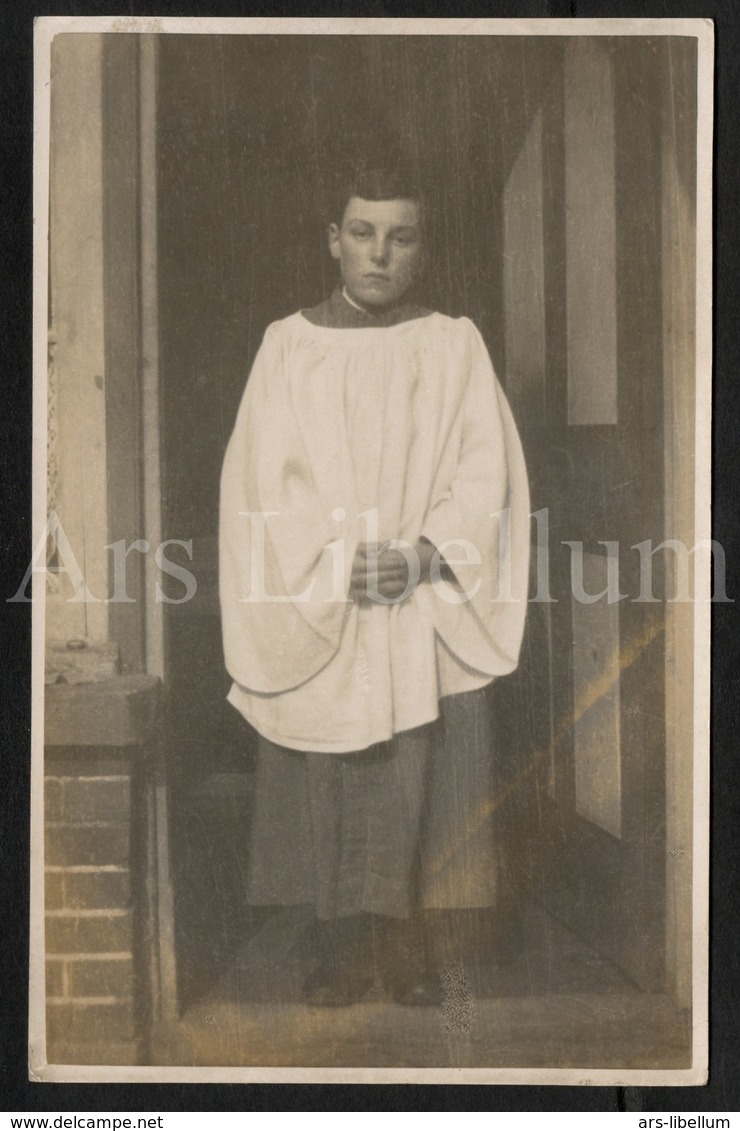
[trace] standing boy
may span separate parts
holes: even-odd
[[[222,474],[220,579],[226,665],[234,682],[228,699],[259,732],[258,761],[248,892],[252,904],[311,904],[326,933],[325,955],[304,987],[305,1000],[318,1005],[343,1005],[380,991],[406,1002],[430,1003],[439,996],[437,970],[451,946],[421,945],[420,937],[440,938],[439,924],[497,907],[501,885],[488,685],[516,667],[524,624],[528,575],[529,507],[526,473],[516,429],[481,336],[471,322],[424,310],[412,298],[424,257],[424,212],[419,192],[396,172],[370,168],[347,184],[329,232],[329,251],[339,262],[343,285],[323,304],[270,325],[256,358],[226,455]],[[409,956],[405,968],[397,960],[399,948]]]

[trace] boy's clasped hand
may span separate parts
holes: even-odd
[[[349,593],[352,599],[359,603],[377,602],[382,603],[408,599],[418,584],[429,581],[432,561],[436,552],[434,545],[421,538],[413,548],[409,547],[404,551],[386,543],[359,543],[353,560]]]

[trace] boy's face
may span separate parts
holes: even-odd
[[[419,273],[422,256],[421,218],[419,205],[413,200],[393,200],[369,201],[353,196],[347,204],[340,227],[333,222],[329,228],[329,245],[332,256],[340,262],[343,281],[349,295],[359,306],[369,309],[389,306],[398,302],[409,289]]]

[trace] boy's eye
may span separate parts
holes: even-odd
[[[370,234],[370,231],[366,229],[352,229],[351,234],[356,238],[369,238]]]

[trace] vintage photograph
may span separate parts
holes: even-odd
[[[42,18],[36,28],[34,557],[15,599],[34,598],[34,765],[31,1068],[40,1080],[248,1080],[698,1084],[706,1079],[709,621],[712,601],[726,601],[722,547],[710,541],[712,25],[707,21],[150,19]]]

